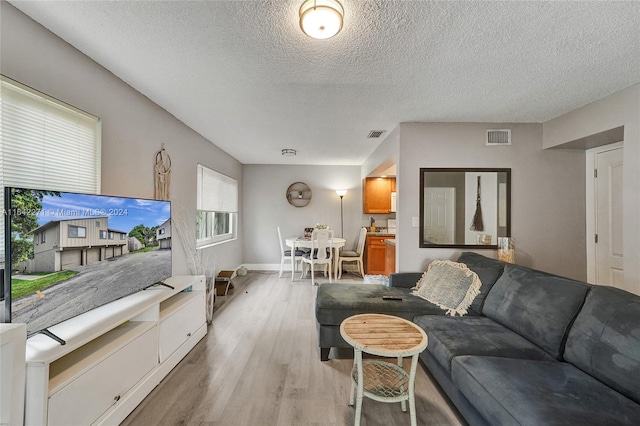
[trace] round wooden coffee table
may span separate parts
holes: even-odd
[[[406,401],[409,400],[409,406],[411,425],[416,426],[414,383],[418,360],[418,355],[427,347],[427,336],[423,330],[411,322],[398,317],[380,314],[361,314],[347,318],[341,323],[340,332],[345,341],[354,347],[354,365],[351,376],[352,382],[349,405],[353,405],[356,396],[355,426],[360,424],[362,401],[364,396],[378,401],[391,403],[400,402],[402,410],[406,412]],[[397,365],[384,361],[362,361],[362,352],[385,357],[397,357]],[[404,370],[402,363],[403,357],[412,356],[410,371]]]

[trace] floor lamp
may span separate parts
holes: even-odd
[[[336,194],[340,197],[341,213],[341,237],[344,238],[343,229],[343,197],[346,195],[347,191],[347,190],[336,190]]]

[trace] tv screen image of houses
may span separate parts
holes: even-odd
[[[154,200],[14,188],[10,189],[11,244],[11,322],[27,323],[27,334],[32,334],[85,312],[143,289],[171,276],[171,247],[170,202]]]

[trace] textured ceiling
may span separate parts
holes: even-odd
[[[329,40],[313,40],[302,33],[298,24],[298,9],[303,0],[266,0],[256,1],[10,1],[13,5],[58,35],[244,164],[327,164],[360,165],[398,123],[418,121],[509,122],[543,122],[640,81],[640,2],[530,2],[341,0],[345,9],[344,29]],[[369,130],[388,130],[381,139],[366,139]],[[281,148],[296,148],[297,157],[281,157]]]

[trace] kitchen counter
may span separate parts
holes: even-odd
[[[367,234],[367,236],[386,237],[390,237],[395,238],[395,234],[389,233],[388,231],[372,232],[368,231]]]

